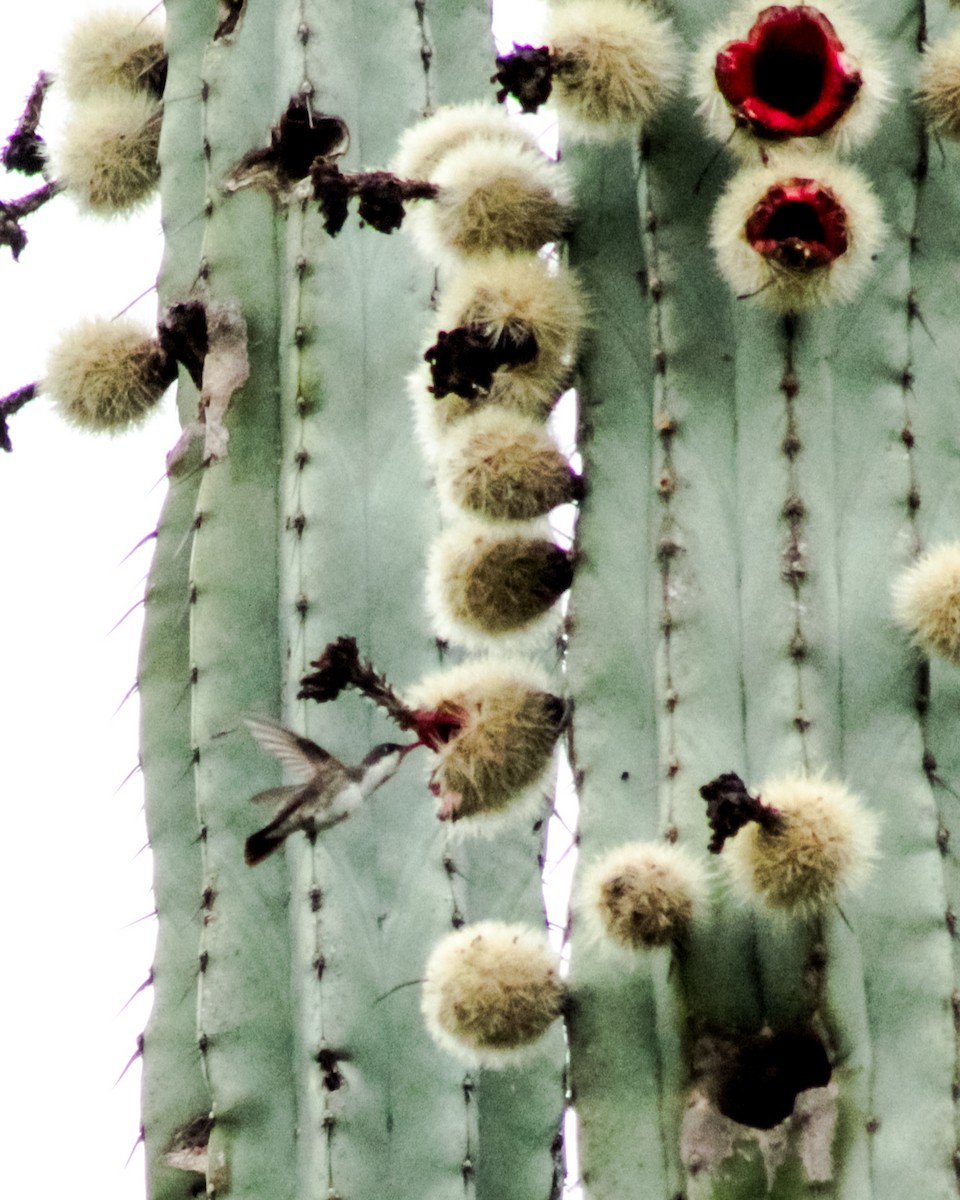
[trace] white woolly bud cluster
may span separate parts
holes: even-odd
[[[921,649],[928,653],[934,653],[960,665],[960,543],[952,542],[936,546],[927,551],[916,563],[904,570],[894,584],[893,592],[895,616],[900,625],[910,632]]]
[[[879,203],[866,177],[856,168],[823,155],[795,150],[769,154],[767,164],[743,168],[733,177],[716,206],[711,223],[711,239],[719,269],[737,295],[756,298],[766,306],[784,313],[851,301],[869,273],[885,234]]]
[[[550,765],[555,744],[563,726],[564,705],[551,691],[549,678],[542,669],[524,659],[491,657],[467,660],[460,665],[425,677],[412,691],[409,700],[412,706],[437,711],[456,711],[463,714],[463,727],[438,748],[430,784],[439,801],[439,817],[456,823],[463,821],[473,830],[495,830],[505,815],[515,816],[540,801],[540,785]]]
[[[450,933],[435,946],[426,967],[421,1006],[429,1032],[440,1046],[473,1065],[499,1069],[522,1061],[560,1015],[565,992],[559,974],[559,959],[550,947],[544,933],[522,925],[485,921]]]
[[[61,137],[50,151],[56,175],[81,210],[101,217],[128,213],[150,199],[159,180],[158,152],[161,120],[161,95],[165,70],[162,23],[144,19],[141,12],[120,10],[94,14],[77,25],[67,43],[60,78],[72,106]]]
[[[608,140],[635,135],[676,92],[683,74],[683,51],[671,22],[654,15],[649,8],[619,0],[573,0],[551,7],[547,18],[546,35],[554,61],[551,100],[556,106],[564,135],[587,140]]]
[[[175,374],[175,369],[161,349],[154,335],[130,317],[112,320],[88,319],[62,335],[50,353],[42,389],[53,401],[63,418],[71,424],[90,431],[117,433],[142,423],[156,406]]]
[[[635,842],[615,847],[583,871],[578,892],[577,910],[594,939],[620,949],[634,951],[669,946],[685,936],[698,909],[707,899],[707,875],[703,866],[683,849],[667,843]]]
[[[822,912],[843,894],[856,888],[868,875],[877,856],[879,825],[876,817],[843,784],[823,778],[797,775],[770,780],[759,790],[763,803],[778,814],[780,821],[768,829],[749,821],[726,843],[722,855],[737,885],[745,895],[776,913],[806,916]]]
[[[537,253],[563,235],[569,223],[570,194],[565,175],[500,108],[474,105],[442,110],[404,134],[394,164],[399,174],[428,179],[438,186],[438,197],[420,206],[406,226],[432,263],[441,263],[439,310],[421,364],[408,379],[418,428],[437,481],[441,510],[449,523],[428,552],[426,602],[437,635],[480,652],[513,647],[557,629],[560,596],[571,584],[573,555],[551,538],[543,519],[551,509],[579,498],[580,482],[546,428],[546,419],[571,377],[585,321],[585,305],[574,273]],[[432,779],[441,817],[491,829],[505,812],[518,812],[518,802],[536,796],[558,735],[564,706],[539,671],[532,681],[529,665],[477,658],[419,688],[419,702],[429,708],[452,706],[467,712],[466,725],[439,747]]]

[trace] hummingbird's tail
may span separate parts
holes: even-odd
[[[293,830],[299,827],[294,819],[299,810],[303,797],[303,788],[288,785],[266,790],[252,797],[253,801],[258,802],[262,801],[281,806],[271,822],[249,837],[245,844],[245,862],[252,867],[262,861],[276,850]]]
[[[254,866],[260,863],[282,845],[286,837],[286,831],[278,833],[272,825],[258,831],[247,838],[245,845],[245,860],[248,866]]]

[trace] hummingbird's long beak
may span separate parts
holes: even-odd
[[[409,752],[421,746],[425,746],[427,744],[422,740],[418,740],[418,741],[405,745],[401,747],[401,758],[401,763]]]

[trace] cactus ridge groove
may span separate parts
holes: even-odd
[[[781,576],[792,592],[794,623],[788,643],[788,652],[795,665],[795,707],[793,726],[799,736],[801,760],[805,771],[809,772],[811,766],[808,733],[810,722],[806,713],[804,671],[808,642],[803,630],[802,615],[804,610],[803,589],[809,567],[804,531],[807,517],[807,507],[802,499],[797,458],[802,449],[796,400],[802,391],[795,361],[795,350],[798,330],[795,318],[786,317],[783,324],[784,340],[784,365],[780,388],[783,394],[786,413],[787,438],[797,446],[797,452],[788,456],[787,473],[787,496],[784,507],[788,523],[788,538],[784,553]]]
[[[665,825],[673,825],[674,780],[682,768],[677,751],[676,719],[677,698],[671,664],[674,630],[672,567],[672,558],[683,549],[674,536],[673,499],[679,480],[672,453],[673,441],[678,432],[678,423],[670,410],[670,384],[664,328],[664,298],[658,242],[659,220],[653,204],[652,192],[648,189],[643,223],[647,236],[648,258],[648,291],[652,301],[652,332],[651,348],[654,366],[654,422],[659,434],[660,453],[658,494],[663,504],[659,532],[658,555],[660,582],[660,625],[663,665],[663,689],[676,698],[666,710],[667,733],[664,742],[664,777],[670,781],[661,818]],[[649,158],[650,150],[647,146],[644,161]]]

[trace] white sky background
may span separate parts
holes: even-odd
[[[136,1066],[114,1087],[150,1011],[148,990],[117,1015],[149,970],[155,930],[153,921],[131,924],[153,909],[150,855],[139,852],[145,840],[139,775],[117,790],[137,760],[137,707],[135,699],[113,714],[135,679],[140,610],[111,634],[110,628],[140,597],[152,550],[148,544],[121,566],[125,554],[153,528],[163,495],[163,451],[175,438],[171,402],[144,430],[118,439],[96,439],[68,430],[39,398],[10,420],[14,453],[0,455],[0,617],[3,645],[0,673],[0,741],[5,867],[0,873],[0,949],[5,1103],[1,1139],[8,1194],[72,1195],[93,1186],[101,1200],[134,1200],[144,1194],[141,1151],[124,1169],[139,1128],[139,1070]],[[0,396],[42,376],[46,351],[59,331],[90,315],[112,316],[155,281],[162,245],[157,207],[131,221],[79,220],[69,200],[61,196],[25,222],[29,242],[18,264],[0,248]],[[6,140],[40,69],[54,69],[59,41],[71,22],[95,7],[89,0],[48,0],[36,4],[4,4],[4,34],[0,42],[0,135]],[[40,179],[0,173],[0,199],[32,191]],[[148,323],[156,316],[152,294],[135,311]]]
[[[135,1063],[115,1086],[149,1014],[149,989],[121,1008],[147,976],[153,952],[152,894],[139,773],[120,786],[136,764],[138,708],[135,695],[116,712],[135,679],[141,610],[110,630],[141,597],[153,543],[122,559],[153,528],[165,493],[163,456],[177,434],[172,395],[144,429],[118,438],[93,438],[67,428],[40,397],[10,420],[13,454],[0,454],[0,629],[0,741],[5,867],[0,873],[0,964],[5,1103],[0,1148],[9,1193],[75,1196],[78,1187],[95,1187],[99,1200],[138,1200],[144,1194],[142,1150],[126,1165],[139,1128],[139,1066]],[[59,332],[88,316],[113,316],[154,283],[163,246],[157,205],[128,220],[105,222],[77,216],[69,199],[60,197],[24,222],[29,241],[18,264],[0,247],[0,397],[42,376],[46,352]],[[0,142],[12,132],[39,69],[55,70],[60,41],[72,22],[110,0],[52,0],[31,4],[6,2],[0,52]],[[509,0],[509,36],[501,16],[501,40],[536,38],[538,0]],[[37,187],[40,179],[0,172],[0,200],[13,199]],[[156,318],[152,292],[131,310],[148,324]],[[44,134],[55,130],[59,110],[51,97],[45,109]]]

